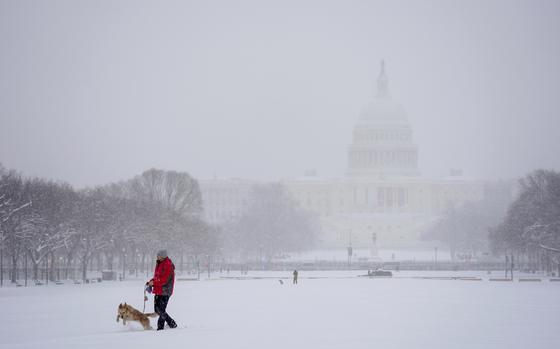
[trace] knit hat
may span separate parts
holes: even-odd
[[[168,255],[167,250],[163,249],[157,252],[157,256],[160,257],[164,258],[168,257]]]

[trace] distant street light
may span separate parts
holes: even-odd
[[[0,287],[3,287],[3,258],[4,240],[4,236],[3,232],[0,232],[1,233],[0,238]]]
[[[207,255],[207,259],[208,273],[208,278],[210,278],[210,257],[211,256]]]
[[[24,265],[25,271],[25,285],[27,288],[28,272],[28,253],[23,254],[25,255],[25,261]]]
[[[135,275],[137,279],[138,277],[138,261],[140,258],[139,250],[140,249],[136,248],[135,260],[134,264],[135,262]]]
[[[126,257],[126,253],[125,255],[126,249],[124,248],[122,248],[122,264],[123,268],[122,277],[123,282],[125,279],[125,275],[126,263],[125,259]]]
[[[352,232],[353,231],[349,230],[349,245],[347,249],[348,257],[348,267],[351,268],[351,260],[353,252],[352,245],[352,240],[351,236]]]
[[[59,260],[57,270],[57,280],[59,281],[61,280],[60,275],[60,271],[61,267],[63,264],[63,256],[59,256]]]
[[[434,247],[435,259],[434,259],[436,271],[437,269],[437,257],[438,247],[436,247],[438,246]]]
[[[108,261],[108,269],[111,271],[113,271],[113,261],[115,253],[114,247],[115,249],[114,242],[114,241],[111,237],[110,241],[111,255]]]

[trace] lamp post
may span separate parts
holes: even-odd
[[[49,279],[49,270],[48,257],[48,253],[45,257],[45,279],[46,285],[48,285]]]
[[[49,271],[48,256],[48,252],[47,252],[44,258],[45,258],[45,279],[46,285],[48,285],[49,277]],[[46,237],[46,241],[49,241],[49,235],[47,232]]]
[[[115,253],[114,244],[114,240],[112,239],[110,239],[110,256],[108,266],[109,271],[113,271],[113,261]]]
[[[149,277],[150,264],[149,263],[149,258],[148,256],[148,261],[144,261],[147,259],[145,257],[146,253],[144,249],[143,256],[143,268],[145,268],[146,272],[146,277]]]
[[[136,248],[135,253],[136,251],[135,256],[135,275],[137,279],[138,277],[138,261],[139,257],[140,257],[138,248]]]
[[[436,247],[438,246],[434,247],[435,259],[434,257],[435,266],[436,271],[437,269],[437,257],[438,247]]]
[[[200,280],[200,262],[197,256],[196,260],[197,272],[197,280]]]
[[[511,254],[510,261],[511,265],[510,263],[511,280],[512,281],[513,281],[513,277],[514,261],[514,256],[515,255]]]
[[[27,288],[28,272],[28,253],[26,250],[25,257],[25,261],[24,265],[25,263],[24,269],[25,267],[25,285]]]
[[[349,245],[347,249],[348,257],[348,267],[351,268],[351,260],[353,252],[351,241],[351,235],[352,231],[350,229],[349,231]]]
[[[63,265],[63,256],[59,256],[59,262],[57,270],[57,279],[58,281],[62,280],[60,278],[60,273],[61,265]]]
[[[4,240],[4,236],[3,232],[1,232],[0,241],[0,287],[3,287],[3,258]]]
[[[509,258],[507,254],[505,256],[505,276],[506,280],[508,276],[508,270]]]
[[[126,260],[125,262],[126,255],[125,252],[126,252],[126,248],[123,247],[122,250],[122,268],[123,266],[122,278],[123,282],[125,279]]]
[[[378,257],[377,242],[377,233],[372,230],[370,226],[370,228],[372,232],[371,234],[372,238],[372,243],[371,252],[370,254],[372,259]]]
[[[208,271],[207,269],[208,273],[208,279],[210,279],[210,257],[211,256],[207,255],[207,263]]]
[[[84,256],[81,262],[82,262],[81,269],[82,267],[82,282],[85,283],[87,278],[87,258],[86,260],[87,255],[88,245],[88,241],[86,238],[82,238],[82,243],[84,250],[85,248],[84,255]],[[76,277],[75,272],[73,272],[73,276],[74,278]]]

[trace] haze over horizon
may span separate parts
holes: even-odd
[[[347,151],[361,108],[373,98],[381,59],[385,59],[391,96],[405,107],[419,148],[419,168],[425,177],[446,177],[450,168],[462,169],[466,176],[485,179],[518,178],[539,167],[560,170],[559,112],[560,46],[556,33],[560,32],[560,3],[555,1],[476,1],[376,2],[360,1],[209,2],[163,1],[62,1],[48,2],[0,0],[0,163],[28,175],[63,180],[82,188],[127,179],[151,167],[188,172],[198,179],[235,177],[268,180],[302,175],[307,169],[315,169],[321,177],[342,177],[347,169]]]

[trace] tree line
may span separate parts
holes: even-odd
[[[503,221],[498,225],[490,229],[489,239],[491,249],[497,253],[514,254],[524,256],[533,264],[539,264],[550,272],[554,270],[554,264],[560,270],[560,173],[552,170],[536,170],[519,181],[519,194],[510,206]]]
[[[484,199],[477,202],[469,202],[457,207],[451,205],[436,225],[424,234],[425,239],[442,241],[450,248],[452,260],[466,256],[474,258],[482,252],[487,251],[495,256],[514,255],[514,260],[524,263],[532,269],[545,269],[551,272],[555,263],[560,270],[560,172],[540,169],[530,173],[518,181],[517,194],[511,199],[506,195],[498,195],[487,191]],[[492,189],[499,188],[502,192],[511,190],[511,186],[506,183],[499,184],[493,183]]]
[[[241,261],[252,260],[262,263],[270,263],[274,257],[283,257],[290,253],[304,251],[314,246],[317,240],[320,229],[318,217],[314,214],[301,208],[288,193],[283,185],[279,183],[268,183],[254,186],[250,196],[249,205],[245,213],[237,220],[224,227],[224,249]]]
[[[66,183],[37,178],[26,178],[17,172],[0,166],[0,253],[0,264],[9,259],[10,278],[13,283],[21,276],[22,265],[30,262],[31,279],[37,280],[46,272],[51,280],[60,278],[87,279],[88,268],[95,262],[98,270],[121,270],[124,278],[126,267],[147,270],[153,266],[154,252],[166,248],[182,271],[184,262],[191,268],[205,262],[209,266],[211,257],[214,262],[228,259],[239,262],[269,260],[284,253],[310,248],[315,241],[318,225],[314,216],[298,207],[280,184],[260,185],[254,188],[248,208],[238,220],[219,227],[208,225],[204,219],[204,205],[199,184],[189,173],[151,169],[131,179],[94,188],[76,190]]]
[[[67,277],[73,266],[80,265],[81,279],[87,279],[87,267],[94,259],[99,266],[113,270],[117,259],[124,268],[127,258],[129,265],[152,265],[154,251],[165,248],[179,256],[194,256],[216,252],[218,246],[217,229],[206,224],[201,218],[203,210],[200,189],[197,181],[187,173],[151,169],[129,180],[91,189],[75,190],[68,184],[37,178],[24,178],[19,173],[0,168],[0,242],[9,259],[11,267],[10,278],[14,283],[18,278],[18,265],[23,257],[30,262],[32,271],[31,279],[39,279],[39,269],[42,264],[49,265],[51,279],[55,279],[54,268],[63,269]]]

